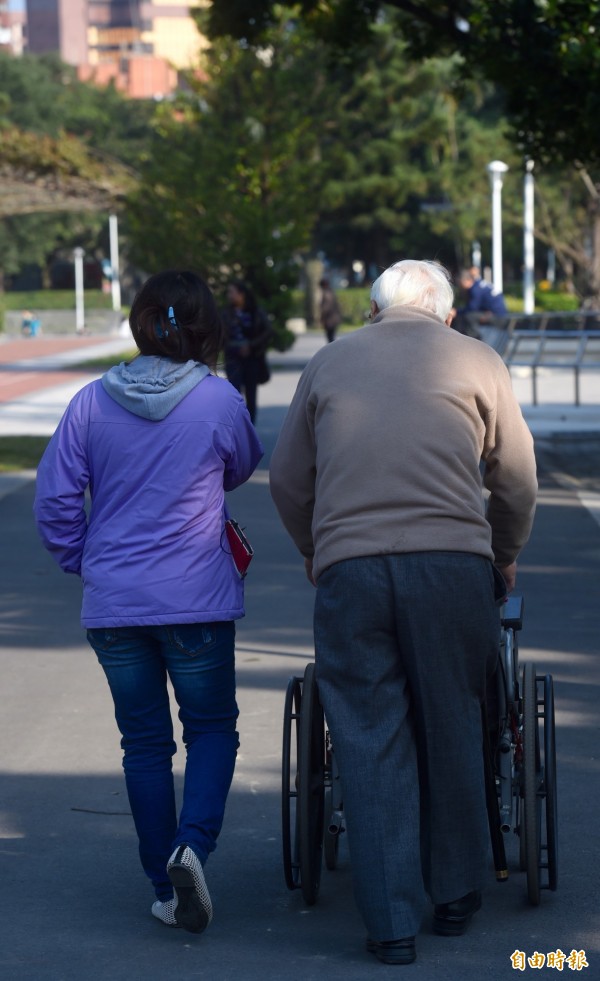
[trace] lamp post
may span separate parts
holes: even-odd
[[[532,159],[527,159],[525,164],[526,170],[524,180],[524,237],[523,241],[524,253],[524,269],[523,288],[524,314],[534,314],[535,304],[534,272],[535,268],[534,247],[534,180],[533,173],[534,163]]]
[[[490,176],[492,192],[492,279],[495,292],[503,293],[502,252],[501,200],[501,195],[504,175],[509,169],[507,165],[501,161],[496,160],[487,165],[487,170]]]
[[[121,293],[119,263],[118,228],[118,222],[116,214],[110,214],[109,219],[110,257],[111,271],[111,289],[113,310],[118,312],[121,308]]]
[[[76,313],[76,330],[78,334],[84,331],[84,279],[83,266],[84,250],[80,247],[76,247],[74,251],[75,289]]]

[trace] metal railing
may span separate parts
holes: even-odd
[[[581,402],[581,392],[580,377],[583,370],[600,370],[600,311],[571,311],[547,312],[532,315],[514,314],[487,325],[477,325],[482,339],[500,354],[509,368],[530,368],[532,387],[532,404],[538,406],[538,372],[542,369],[572,370],[574,378],[574,402],[578,407]]]

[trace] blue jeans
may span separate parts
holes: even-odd
[[[486,693],[486,680],[498,663],[500,624],[492,565],[486,558],[466,553],[427,552],[355,558],[332,565],[318,579],[315,613],[316,680],[339,766],[356,899],[370,938],[388,941],[417,933],[428,893],[433,903],[448,903],[484,885],[489,841],[483,771],[481,705]]]
[[[122,735],[123,763],[129,800],[138,837],[142,867],[153,883],[157,898],[165,901],[174,895],[165,867],[174,848],[184,843],[190,846],[203,864],[214,849],[222,825],[226,801],[233,775],[238,744],[234,653],[235,623],[229,622],[159,626],[114,627],[89,630],[87,636],[106,674],[115,706],[116,721]],[[167,685],[167,675],[172,683],[183,728],[183,739],[187,753],[182,807],[178,823],[171,760],[176,751]]]

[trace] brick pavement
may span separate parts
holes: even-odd
[[[56,355],[82,348],[96,346],[107,337],[96,335],[88,335],[82,336],[73,334],[58,336],[14,339],[0,335],[0,365],[9,364],[33,358],[38,358]]]
[[[70,336],[4,339],[0,343],[0,404],[4,404],[45,389],[72,382],[80,378],[85,378],[87,372],[79,370],[44,368],[44,359],[96,347],[106,338],[102,336],[92,335],[81,336],[74,334]],[[39,365],[34,367],[29,363],[34,359],[39,361]]]

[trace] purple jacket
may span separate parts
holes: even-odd
[[[164,359],[138,357],[131,365],[122,365],[82,389],[71,401],[39,465],[34,511],[42,540],[64,571],[81,575],[83,586],[82,625],[88,627],[209,622],[243,617],[243,584],[233,566],[224,533],[225,508],[224,493],[247,481],[264,453],[241,397],[227,381],[207,374],[205,368],[189,361],[186,367]],[[91,503],[86,516],[85,493],[89,487]]]

